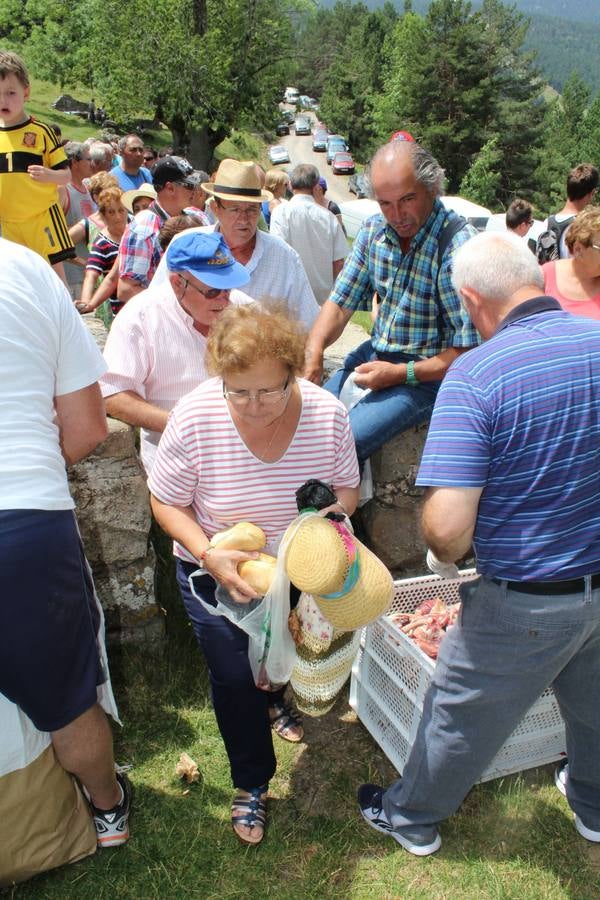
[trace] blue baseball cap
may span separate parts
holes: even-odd
[[[166,255],[167,268],[172,272],[187,271],[209,287],[225,289],[240,287],[247,284],[250,279],[247,269],[235,260],[222,235],[217,232],[184,231],[173,239],[167,248]]]
[[[327,183],[326,179],[322,176],[320,176],[319,179],[318,183],[324,191],[327,191]]]

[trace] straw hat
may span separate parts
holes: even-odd
[[[133,212],[133,202],[140,197],[149,198],[153,200],[157,200],[157,194],[155,189],[150,183],[144,183],[137,188],[126,191],[121,195],[121,203],[129,212]]]
[[[286,570],[291,582],[301,590],[312,595],[323,615],[338,630],[351,630],[363,627],[384,613],[393,598],[393,583],[391,575],[383,563],[348,530],[344,524],[309,513],[300,524],[287,549],[285,561]]]
[[[273,199],[273,194],[269,191],[262,189],[260,180],[253,162],[223,159],[215,175],[215,182],[204,182],[200,185],[205,192],[221,199],[242,202],[259,202]]]

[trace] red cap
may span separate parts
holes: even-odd
[[[405,131],[395,131],[392,135],[389,142],[398,140],[400,141],[415,142],[414,138],[409,132]]]

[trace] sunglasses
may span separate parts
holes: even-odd
[[[229,289],[212,288],[204,289],[184,278],[182,278],[185,286],[185,291],[189,285],[190,286],[199,293],[203,295],[207,299],[213,299],[215,298]]]

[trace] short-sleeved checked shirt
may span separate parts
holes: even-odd
[[[350,310],[370,309],[372,294],[377,290],[381,303],[372,334],[372,345],[376,352],[403,352],[429,358],[450,347],[463,348],[479,344],[479,338],[451,282],[452,253],[476,233],[468,224],[452,237],[443,256],[442,264],[438,267],[438,241],[443,228],[457,215],[444,207],[440,200],[436,199],[430,216],[413,239],[407,253],[402,252],[399,236],[380,214],[369,218],[358,233],[353,249],[336,281],[330,299],[342,308]]]
[[[160,228],[167,218],[167,213],[154,201],[149,208],[137,214],[127,227],[122,237],[119,249],[119,278],[131,279],[147,288],[160,260],[162,253],[157,238]]]

